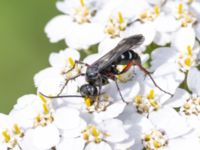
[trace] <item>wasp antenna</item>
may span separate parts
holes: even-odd
[[[83,96],[79,95],[66,95],[52,96],[48,96],[40,92],[38,93],[47,98],[67,98],[74,97],[83,98]]]

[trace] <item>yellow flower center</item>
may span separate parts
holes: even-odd
[[[107,34],[112,38],[114,38],[120,35],[120,32],[125,30],[127,26],[127,23],[126,23],[124,18],[121,12],[118,12],[118,14],[117,18],[114,19],[110,17],[108,22],[106,26],[104,32],[105,30],[106,35]]]
[[[16,124],[14,124],[13,128],[13,132],[17,135],[21,134],[22,133],[20,127]]]
[[[82,24],[88,22],[90,22],[91,14],[89,11],[89,10],[86,6],[84,0],[80,0],[80,7],[76,8],[75,9],[74,19],[78,24]]]
[[[191,96],[191,98],[183,104],[184,105],[180,108],[180,112],[185,115],[188,116],[192,115],[199,116],[200,116],[200,97],[196,96]]]
[[[3,133],[1,133],[4,140],[3,142],[5,142],[9,150],[10,149],[15,149],[16,145],[19,145],[18,141],[21,140],[24,134],[21,129],[17,124],[13,124],[13,127],[11,129],[7,129],[3,131],[1,132]]]
[[[136,108],[139,113],[149,113],[150,111],[154,111],[158,110],[160,106],[158,102],[155,99],[155,93],[153,89],[151,89],[147,95],[145,98],[145,96],[137,95],[134,99],[133,105],[134,104]]]
[[[193,66],[196,65],[196,60],[195,62],[196,56],[193,51],[192,47],[189,45],[188,44],[186,51],[180,51],[178,58],[178,61],[177,62],[180,67],[181,70],[185,72],[186,71],[190,69],[192,65]]]
[[[143,22],[148,21],[154,21],[160,14],[160,7],[157,5],[155,5],[152,9],[148,10],[146,10],[139,15],[140,22],[141,21]]]
[[[81,132],[84,140],[88,142],[92,142],[99,143],[103,140],[103,138],[110,136],[109,135],[103,132],[100,131],[100,129],[99,131],[95,125],[88,125],[85,130],[84,130]]]
[[[191,11],[190,11],[186,9],[184,9],[184,5],[181,3],[180,3],[177,8],[177,14],[176,19],[179,20],[180,20],[182,28],[183,27],[187,27],[189,23],[190,24],[193,24],[196,20],[196,19]]]
[[[47,103],[44,103],[42,104],[43,112],[39,113],[35,118],[35,120],[33,124],[33,127],[41,126],[45,126],[53,122],[54,120],[54,119],[51,112],[49,107]]]
[[[165,134],[165,133],[162,132],[158,130],[152,130],[149,132],[144,134],[143,137],[143,144],[146,150],[160,150],[167,146],[168,142],[168,140]]]
[[[9,142],[11,138],[8,132],[8,130],[6,130],[2,132],[2,136],[4,137],[6,143],[8,143]]]

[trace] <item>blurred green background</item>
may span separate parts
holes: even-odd
[[[0,112],[7,113],[12,109],[12,107],[16,102],[17,98],[23,95],[36,92],[33,82],[33,77],[35,73],[48,66],[48,56],[51,52],[60,50],[65,48],[64,42],[53,44],[49,42],[44,32],[44,28],[47,22],[52,18],[61,13],[56,10],[55,4],[56,0],[23,0],[17,1],[5,0],[1,0],[0,5]]]

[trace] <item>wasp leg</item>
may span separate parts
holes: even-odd
[[[87,67],[91,65],[88,64],[80,61],[75,60],[75,62],[73,66],[72,65],[72,69],[71,67],[68,71],[62,73],[66,74],[70,72],[75,68],[77,64],[81,64],[87,66]]]
[[[120,89],[117,81],[117,78],[114,79],[114,80],[118,91],[123,102],[127,104],[129,103],[125,101],[123,97]]]
[[[95,111],[96,109],[97,111],[99,106],[101,93],[102,87],[102,78],[100,76],[100,82],[98,86],[99,90],[98,91],[96,103],[97,101],[97,103],[95,107]]]
[[[139,67],[141,71],[143,71],[145,75],[149,76],[149,77],[155,86],[161,91],[171,96],[171,97],[174,95],[164,90],[159,86],[158,85],[155,81],[151,75],[151,73],[144,68],[141,64],[136,61],[134,61],[133,59],[132,64],[138,66]]]
[[[86,75],[84,73],[80,73],[82,74],[79,74],[69,79],[67,79],[65,83],[58,94],[56,95],[58,96],[62,93],[64,89],[67,85],[70,80],[74,80],[79,77],[82,76]]]
[[[80,76],[84,75],[86,74],[80,74],[76,76],[67,80],[66,81],[65,83],[58,94],[56,95],[58,96],[62,93],[64,89],[67,85],[69,81],[69,80],[73,80]],[[75,68],[77,64],[82,64],[88,66],[89,66],[89,64],[76,60],[75,61],[75,62],[72,68],[71,68],[67,71],[63,73],[66,74],[70,72]]]

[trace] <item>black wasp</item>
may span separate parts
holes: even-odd
[[[100,58],[90,65],[79,61],[76,61],[74,66],[67,72],[69,72],[74,69],[76,64],[83,64],[87,66],[86,73],[82,73],[72,78],[68,79],[58,95],[56,96],[43,96],[50,98],[74,97],[88,97],[92,99],[94,99],[94,97],[99,97],[101,93],[101,89],[103,85],[109,83],[109,79],[113,80],[116,84],[116,86],[123,101],[125,102],[119,88],[116,75],[119,75],[129,70],[132,65],[136,65],[137,66],[143,71],[145,75],[149,76],[155,86],[165,93],[170,95],[172,96],[173,95],[164,90],[157,85],[150,73],[146,69],[142,67],[141,62],[140,56],[132,50],[139,46],[143,43],[144,39],[143,35],[138,34],[140,35],[135,35],[125,38],[118,43],[117,46]],[[85,78],[88,83],[89,84],[85,84],[80,87],[80,92],[81,96],[75,95],[60,95],[67,84],[69,80],[73,80],[80,76],[85,76]],[[119,65],[125,65],[124,69],[120,71],[117,67]]]

